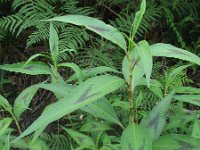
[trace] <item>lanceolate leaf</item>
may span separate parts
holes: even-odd
[[[200,65],[200,57],[196,56],[198,55],[193,54],[188,51],[181,49],[169,44],[159,43],[157,44],[151,45],[150,48],[153,56],[157,56],[170,57],[177,58],[183,60],[184,60],[195,63],[196,64]]]
[[[108,72],[120,73],[120,72],[112,68],[105,66],[98,66],[100,67],[91,68],[83,70],[82,71],[82,76],[83,80],[90,78],[88,77],[93,77],[99,74],[104,74]],[[76,75],[74,75],[70,77],[67,81],[68,82],[75,80],[76,80],[78,79]]]
[[[0,121],[0,137],[4,134],[8,132],[8,128],[10,125],[12,121],[12,119],[10,118],[5,118],[1,120]]]
[[[141,7],[140,5],[140,10],[136,13],[133,24],[132,25],[132,32],[131,35],[132,33],[132,38],[134,38],[136,33],[138,29],[144,14],[146,9],[146,0],[142,0]]]
[[[63,128],[74,140],[78,145],[83,146],[86,148],[87,147],[91,147],[91,146],[95,148],[95,145],[93,140],[88,136],[76,131],[69,129]]]
[[[52,83],[48,84],[40,84],[39,87],[50,91],[54,93],[57,97],[58,99],[58,97],[61,98],[70,96],[71,92],[75,87],[74,85],[62,83]]]
[[[120,78],[114,76],[106,75],[102,75],[104,76],[100,76],[92,78],[91,78],[82,83],[72,90],[71,95],[66,97],[65,97],[57,102],[46,107],[44,111],[40,117],[27,129],[21,134],[19,138],[21,138],[35,131],[41,127],[45,126],[54,121],[80,108],[93,102],[107,94],[114,91],[115,90],[124,85],[124,81]]]
[[[33,97],[39,88],[39,86],[38,86],[39,84],[35,84],[37,85],[33,85],[27,88],[19,94],[14,103],[14,113],[17,119],[19,119],[21,114],[27,109],[28,109],[30,103]]]
[[[182,87],[177,87],[176,89],[176,93],[179,94],[185,94],[183,93],[188,94],[200,94],[200,88],[189,87],[181,86]]]
[[[168,135],[161,137],[156,141],[153,144],[153,150],[199,150],[200,148],[200,139],[196,139],[185,135],[171,134],[173,135]]]
[[[58,44],[59,40],[58,35],[54,27],[53,28],[53,24],[54,23],[50,22],[50,26],[49,41],[50,49],[53,61],[56,62],[57,60],[58,55],[59,53]]]
[[[12,108],[7,100],[8,99],[6,99],[2,96],[0,94],[0,107],[2,107],[7,111],[10,113],[12,113]]]
[[[185,102],[190,103],[194,105],[200,106],[200,95],[176,95],[175,94],[174,99],[177,100]]]
[[[95,116],[105,120],[109,122],[118,124],[118,126],[119,124],[122,128],[123,126],[119,120],[116,113],[114,109],[107,99],[104,97],[100,99],[99,100],[92,103],[83,107],[82,106],[82,110],[91,114]]]
[[[79,15],[65,15],[67,16],[62,16],[53,18],[48,21],[59,21],[73,24],[81,26],[85,26],[88,29],[94,32],[95,32],[101,36],[112,42],[116,44],[123,49],[126,50],[126,42],[124,38],[120,32],[118,30],[111,26],[106,24],[103,22],[97,19],[90,17]]]
[[[151,150],[152,148],[152,143],[151,136],[149,136],[149,131],[141,126],[140,126],[136,124],[130,124],[124,131],[121,138],[121,142],[122,150]]]
[[[137,44],[139,44],[136,49],[137,49],[138,53],[140,56],[141,62],[143,66],[146,76],[147,86],[150,87],[150,79],[152,71],[153,63],[153,61],[151,51],[148,43],[146,42],[148,41],[142,40],[144,41],[141,41]]]
[[[78,68],[80,67],[73,63],[62,63],[57,65],[59,66],[57,67],[68,67],[72,69],[73,69],[73,72],[74,70],[76,74],[75,74],[78,80],[81,81],[82,79],[82,72],[80,68]]]
[[[162,131],[166,121],[166,115],[168,110],[170,106],[170,104],[174,95],[174,91],[173,91],[168,95],[161,101],[157,104],[149,114],[149,115],[143,118],[141,122],[141,125],[145,127],[150,129],[153,140],[156,140],[160,135]]]
[[[46,64],[38,62],[29,62],[29,63],[25,65],[26,62],[24,62],[20,63],[10,64],[0,65],[0,69],[12,72],[21,73],[32,75],[48,74],[51,74],[51,72],[50,68]]]

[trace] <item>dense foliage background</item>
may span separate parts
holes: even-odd
[[[129,36],[131,28],[136,12],[140,9],[141,0],[0,0],[0,60],[1,64],[10,64],[27,61],[33,55],[37,53],[49,54],[49,30],[50,22],[44,20],[58,16],[62,16],[71,14],[76,15],[84,15],[100,19],[116,28],[124,34],[124,36]],[[150,44],[159,43],[169,43],[200,56],[200,0],[147,0],[146,9],[144,16],[134,38],[135,42],[142,40],[147,40]],[[106,66],[121,72],[121,65],[124,58],[124,53],[121,49],[111,42],[92,32],[72,24],[55,22],[54,27],[58,34],[59,38],[59,50],[66,50],[58,57],[58,62],[72,62],[78,65],[82,69],[88,69],[100,66]],[[167,95],[174,87],[181,86],[191,86],[196,88],[200,88],[200,67],[195,65],[182,67],[177,71],[178,66],[189,65],[181,60],[161,58],[154,58],[154,63],[152,75],[152,79],[159,80],[163,87],[161,93]],[[68,137],[61,126],[78,130],[86,123],[93,122],[102,122],[103,119],[89,114],[81,110],[78,110],[49,125],[41,136],[41,139],[52,149],[56,148],[60,150],[71,149],[80,143],[75,144],[72,139],[73,135],[67,130]],[[167,126],[162,135],[169,133],[190,134],[199,122],[199,117],[200,113],[199,106],[195,106],[187,103],[180,102],[176,102],[170,107],[167,121],[176,120]],[[0,94],[7,98],[10,104],[14,104],[15,99],[23,90],[32,85],[50,79],[44,75],[33,76],[0,70]],[[23,113],[19,121],[20,130],[24,131],[42,112],[46,106],[56,101],[57,97],[50,92],[40,88],[30,104],[29,109]],[[145,86],[141,86],[135,90],[134,94],[137,103],[133,106],[136,108],[136,121],[139,122],[143,117],[147,115],[161,98],[156,94]],[[128,115],[129,111],[128,105],[125,101],[128,97],[126,88],[122,87],[117,91],[110,93],[107,97],[108,101],[114,106],[117,115],[122,124],[126,126],[129,121]],[[107,125],[97,128],[102,128],[101,132],[94,131],[94,133],[87,132],[92,138],[100,141],[99,146],[108,143],[117,143],[117,138],[123,131],[119,124],[112,125],[106,121]],[[61,68],[59,71],[63,78],[67,79],[74,74],[74,70]],[[182,114],[190,116],[179,127],[177,124]],[[10,115],[2,108],[0,114],[0,119],[6,118]],[[38,58],[39,61],[49,63],[47,58]],[[200,124],[196,132],[199,132],[198,138],[200,138]],[[17,129],[17,126],[13,123],[10,127]],[[189,114],[195,114],[196,118],[192,118]],[[16,129],[14,135],[20,135]],[[176,118],[175,114],[181,114]],[[124,75],[120,74],[118,76],[122,77]],[[172,74],[176,74],[172,79]],[[72,84],[77,84],[73,80]],[[110,130],[111,125],[114,130]],[[110,74],[117,74],[115,72]]]

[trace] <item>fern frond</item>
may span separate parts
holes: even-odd
[[[62,15],[69,14],[84,15],[88,16],[89,15],[94,13],[94,9],[90,7],[78,7],[76,6],[80,3],[79,2],[78,0],[62,0],[63,4],[63,6],[61,8],[62,12],[63,11]]]
[[[14,15],[12,15],[5,17],[4,16],[1,20],[0,18],[0,28],[4,28],[2,29],[7,30],[9,31],[13,34],[16,34],[16,32],[21,26],[23,22],[22,16],[18,14]]]
[[[46,142],[48,146],[53,150],[66,150],[70,149],[69,144],[70,146],[70,142],[65,135],[59,134],[51,134],[43,133],[40,137],[41,139],[45,141],[45,144]]]

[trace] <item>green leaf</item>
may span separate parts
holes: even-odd
[[[141,125],[145,127],[145,128],[149,128],[151,132],[151,137],[152,135],[153,140],[156,140],[160,135],[164,127],[166,121],[167,113],[168,109],[169,109],[172,99],[174,95],[174,90],[169,94],[155,106],[149,114],[149,115],[143,118],[141,122]]]
[[[135,47],[131,52],[132,62],[133,60],[132,64],[136,64],[135,65],[133,72],[133,78],[132,82],[133,86],[133,89],[139,84],[145,73],[142,62],[137,60],[139,60],[139,55]],[[122,71],[125,79],[128,83],[129,77],[129,63],[127,57],[125,56],[123,60],[122,67]]]
[[[187,94],[185,93],[190,94],[200,94],[200,88],[189,87],[181,86],[182,87],[177,87],[176,89],[176,93],[179,94]]]
[[[27,109],[28,109],[28,107],[33,97],[39,88],[39,85],[41,84],[35,84],[37,85],[33,85],[27,88],[20,93],[16,99],[14,103],[14,107],[13,108],[15,117],[16,115],[17,120],[19,120],[22,113]]]
[[[119,120],[115,111],[113,107],[105,97],[104,97],[100,99],[99,100],[85,106],[81,108],[82,110],[91,114],[95,116],[105,120],[109,122],[118,124],[119,125],[123,128],[123,126]]]
[[[172,129],[183,128],[187,127],[187,125],[189,122],[193,122],[195,119],[195,115],[192,115],[185,112],[179,112],[177,113],[173,116],[170,117],[170,119],[169,123],[167,123],[164,129],[164,131],[170,130],[169,131]]]
[[[200,106],[200,95],[175,95],[174,98],[175,100],[179,100],[180,101],[189,103],[195,105]]]
[[[181,49],[169,44],[159,43],[155,44],[154,44],[150,46],[151,51],[153,56],[158,56],[169,57],[176,58],[187,61],[200,65],[200,57],[196,56],[198,55],[193,54],[188,51]]]
[[[100,67],[91,68],[82,70],[82,76],[83,80],[87,79],[91,77],[93,77],[99,74],[103,74],[104,72],[104,74],[108,72],[119,73],[120,73],[120,72],[112,68],[105,66],[98,66]],[[75,75],[77,74],[73,75],[66,81],[69,82],[75,80],[76,80],[79,78]]]
[[[57,65],[59,66],[57,67],[68,67],[74,70],[76,74],[75,74],[78,80],[81,81],[82,79],[82,72],[80,68],[78,68],[80,67],[73,63],[62,63]]]
[[[125,50],[127,49],[126,44],[126,42],[123,36],[118,30],[111,26],[106,24],[103,22],[97,19],[90,17],[79,15],[67,15],[65,16],[56,17],[48,20],[51,21],[59,21],[74,24],[80,26],[84,26],[88,29],[94,32],[116,44],[120,47]]]
[[[8,128],[10,125],[12,121],[12,119],[10,118],[5,118],[1,120],[0,121],[0,136],[4,135],[3,134],[7,133],[8,129]]]
[[[31,143],[30,150],[50,150],[47,144],[43,141],[39,139],[37,139],[32,145]]]
[[[193,125],[192,136],[192,137],[197,138],[199,138],[200,140],[200,121],[196,118]]]
[[[152,71],[153,64],[153,60],[150,48],[148,43],[146,42],[148,41],[142,40],[144,41],[140,41],[138,44],[140,45],[136,47],[138,53],[140,57],[141,61],[142,64],[146,75],[147,86],[150,87],[150,80],[152,79],[150,79]]]
[[[61,98],[70,96],[71,92],[75,87],[74,85],[62,83],[50,83],[48,84],[40,84],[39,87],[50,91],[54,93],[55,94],[57,98]]]
[[[123,150],[151,150],[152,148],[152,142],[151,138],[148,133],[149,133],[149,131],[141,126],[140,126],[136,124],[129,124],[128,126],[123,132],[121,139],[121,145]]]
[[[12,113],[12,107],[7,100],[8,99],[6,99],[2,96],[0,94],[0,106],[1,106],[7,111],[10,113]]]
[[[171,134],[173,135],[168,135],[160,137],[158,140],[153,143],[153,150],[199,150],[200,148],[200,139],[196,139],[185,135]]]
[[[136,13],[133,24],[132,25],[132,31],[131,35],[132,39],[134,38],[137,31],[141,22],[146,9],[146,0],[142,0],[141,7],[140,5],[140,10],[137,12]]]
[[[95,121],[96,120],[92,120],[88,121],[85,123],[83,125],[80,129],[80,131],[89,132],[94,133],[92,132],[100,131],[104,131],[111,130],[111,127],[104,123]]]
[[[57,58],[59,54],[58,44],[59,40],[57,32],[53,26],[53,24],[54,23],[50,22],[50,27],[49,40],[49,44],[52,58],[55,64],[57,60]]]
[[[72,137],[75,142],[80,146],[84,146],[85,148],[88,147],[95,147],[94,141],[88,136],[85,135],[79,132],[69,129],[67,129],[63,127],[63,128],[70,136],[71,137]]]
[[[57,102],[46,107],[41,116],[27,129],[20,135],[18,139],[23,137],[35,131],[41,127],[45,126],[54,121],[59,119],[64,116],[80,108],[93,102],[107,94],[119,88],[124,85],[124,80],[118,77],[108,75],[105,75],[96,77],[88,79],[84,82],[83,82],[71,91],[72,95],[65,97]]]
[[[15,142],[10,143],[11,147],[21,149],[28,149],[29,147],[29,145],[22,139],[19,140]],[[3,141],[1,142],[6,143],[7,137],[7,135],[1,135],[0,137],[0,141]],[[14,141],[12,140],[16,139],[16,136],[10,135],[9,138],[10,138],[9,141]],[[1,144],[0,146],[1,148]]]
[[[0,65],[0,69],[3,70],[9,71],[11,72],[22,73],[32,75],[48,74],[51,74],[51,70],[50,69],[46,64],[38,62],[30,62],[27,64],[24,62],[20,63],[10,64]],[[24,66],[25,64],[25,68]]]

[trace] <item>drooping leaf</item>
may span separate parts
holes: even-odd
[[[200,148],[200,139],[196,139],[185,135],[171,134],[173,135],[166,135],[161,137],[156,141],[153,143],[153,150],[199,150]]]
[[[70,136],[71,137],[72,137],[75,142],[80,146],[82,146],[86,148],[89,147],[94,147],[95,149],[95,145],[93,140],[88,136],[81,133],[80,132],[69,129],[63,127],[63,128]]]
[[[153,60],[150,48],[148,43],[146,43],[148,42],[144,40],[142,41],[141,41],[137,44],[140,44],[136,47],[138,48],[136,48],[141,60],[141,62],[145,72],[147,84],[148,87],[150,87],[150,79],[152,71],[153,64]]]
[[[59,21],[74,24],[80,26],[84,26],[88,29],[94,32],[116,44],[123,49],[126,50],[126,42],[124,38],[120,32],[118,30],[111,26],[106,24],[103,22],[97,19],[91,17],[79,15],[68,15],[64,16],[56,17],[48,20],[51,21]]]
[[[185,102],[198,106],[200,106],[200,95],[176,95],[175,94],[174,99],[177,100]]]
[[[41,116],[27,129],[20,135],[18,139],[23,137],[35,131],[41,127],[45,126],[54,121],[80,108],[93,102],[107,94],[114,91],[115,90],[124,85],[124,80],[118,77],[107,75],[103,75],[97,77],[91,78],[82,83],[72,90],[71,95],[66,97],[65,97],[57,102],[46,107]]]
[[[133,24],[132,25],[132,32],[131,35],[132,33],[132,38],[134,38],[137,31],[141,22],[146,9],[146,0],[142,0],[141,7],[140,5],[140,10],[137,12],[136,12]]]
[[[59,40],[57,32],[53,26],[53,24],[54,23],[50,22],[50,26],[49,39],[49,43],[51,55],[54,62],[58,61],[57,60],[57,58],[59,54],[58,44]]]
[[[13,106],[14,114],[15,115],[17,119],[19,119],[22,113],[27,109],[28,109],[30,103],[33,97],[39,88],[39,84],[35,84],[37,85],[33,85],[27,88],[20,93],[16,99],[14,103],[14,108]]]
[[[152,148],[152,142],[150,134],[149,136],[149,131],[141,126],[140,126],[136,124],[129,124],[128,126],[123,132],[121,139],[121,145],[123,150],[151,150]]]
[[[0,107],[2,107],[7,111],[10,113],[12,113],[12,107],[7,100],[8,99],[6,99],[2,96],[0,94]]]
[[[91,114],[95,116],[105,120],[112,123],[115,123],[121,126],[122,128],[123,126],[119,120],[116,113],[114,109],[107,99],[104,97],[100,99],[99,100],[85,106],[81,108],[82,110]]]
[[[148,115],[142,119],[141,124],[143,126],[150,129],[153,140],[156,140],[160,135],[162,131],[166,121],[166,118],[167,112],[170,106],[172,99],[174,95],[174,90],[169,94],[155,106],[149,114],[150,115]]]
[[[149,89],[157,96],[161,99],[163,99],[163,92],[162,91],[163,85],[157,80],[152,79],[150,82],[150,86]],[[147,85],[147,84],[144,78],[143,78],[139,81],[138,85]]]
[[[0,69],[3,70],[9,71],[11,72],[22,73],[32,75],[48,74],[51,74],[51,70],[50,69],[46,64],[38,62],[30,62],[26,65],[25,66],[25,62],[20,63],[10,64],[0,65]]]
[[[80,68],[78,68],[80,67],[73,63],[62,63],[57,65],[59,66],[57,67],[68,67],[72,69],[73,69],[73,71],[77,74],[75,74],[78,80],[81,81],[82,79],[82,72]]]
[[[153,56],[158,56],[169,57],[176,58],[187,61],[200,65],[200,57],[196,56],[198,55],[193,54],[188,51],[181,49],[169,44],[159,43],[155,44],[154,44],[150,46],[151,51]]]

